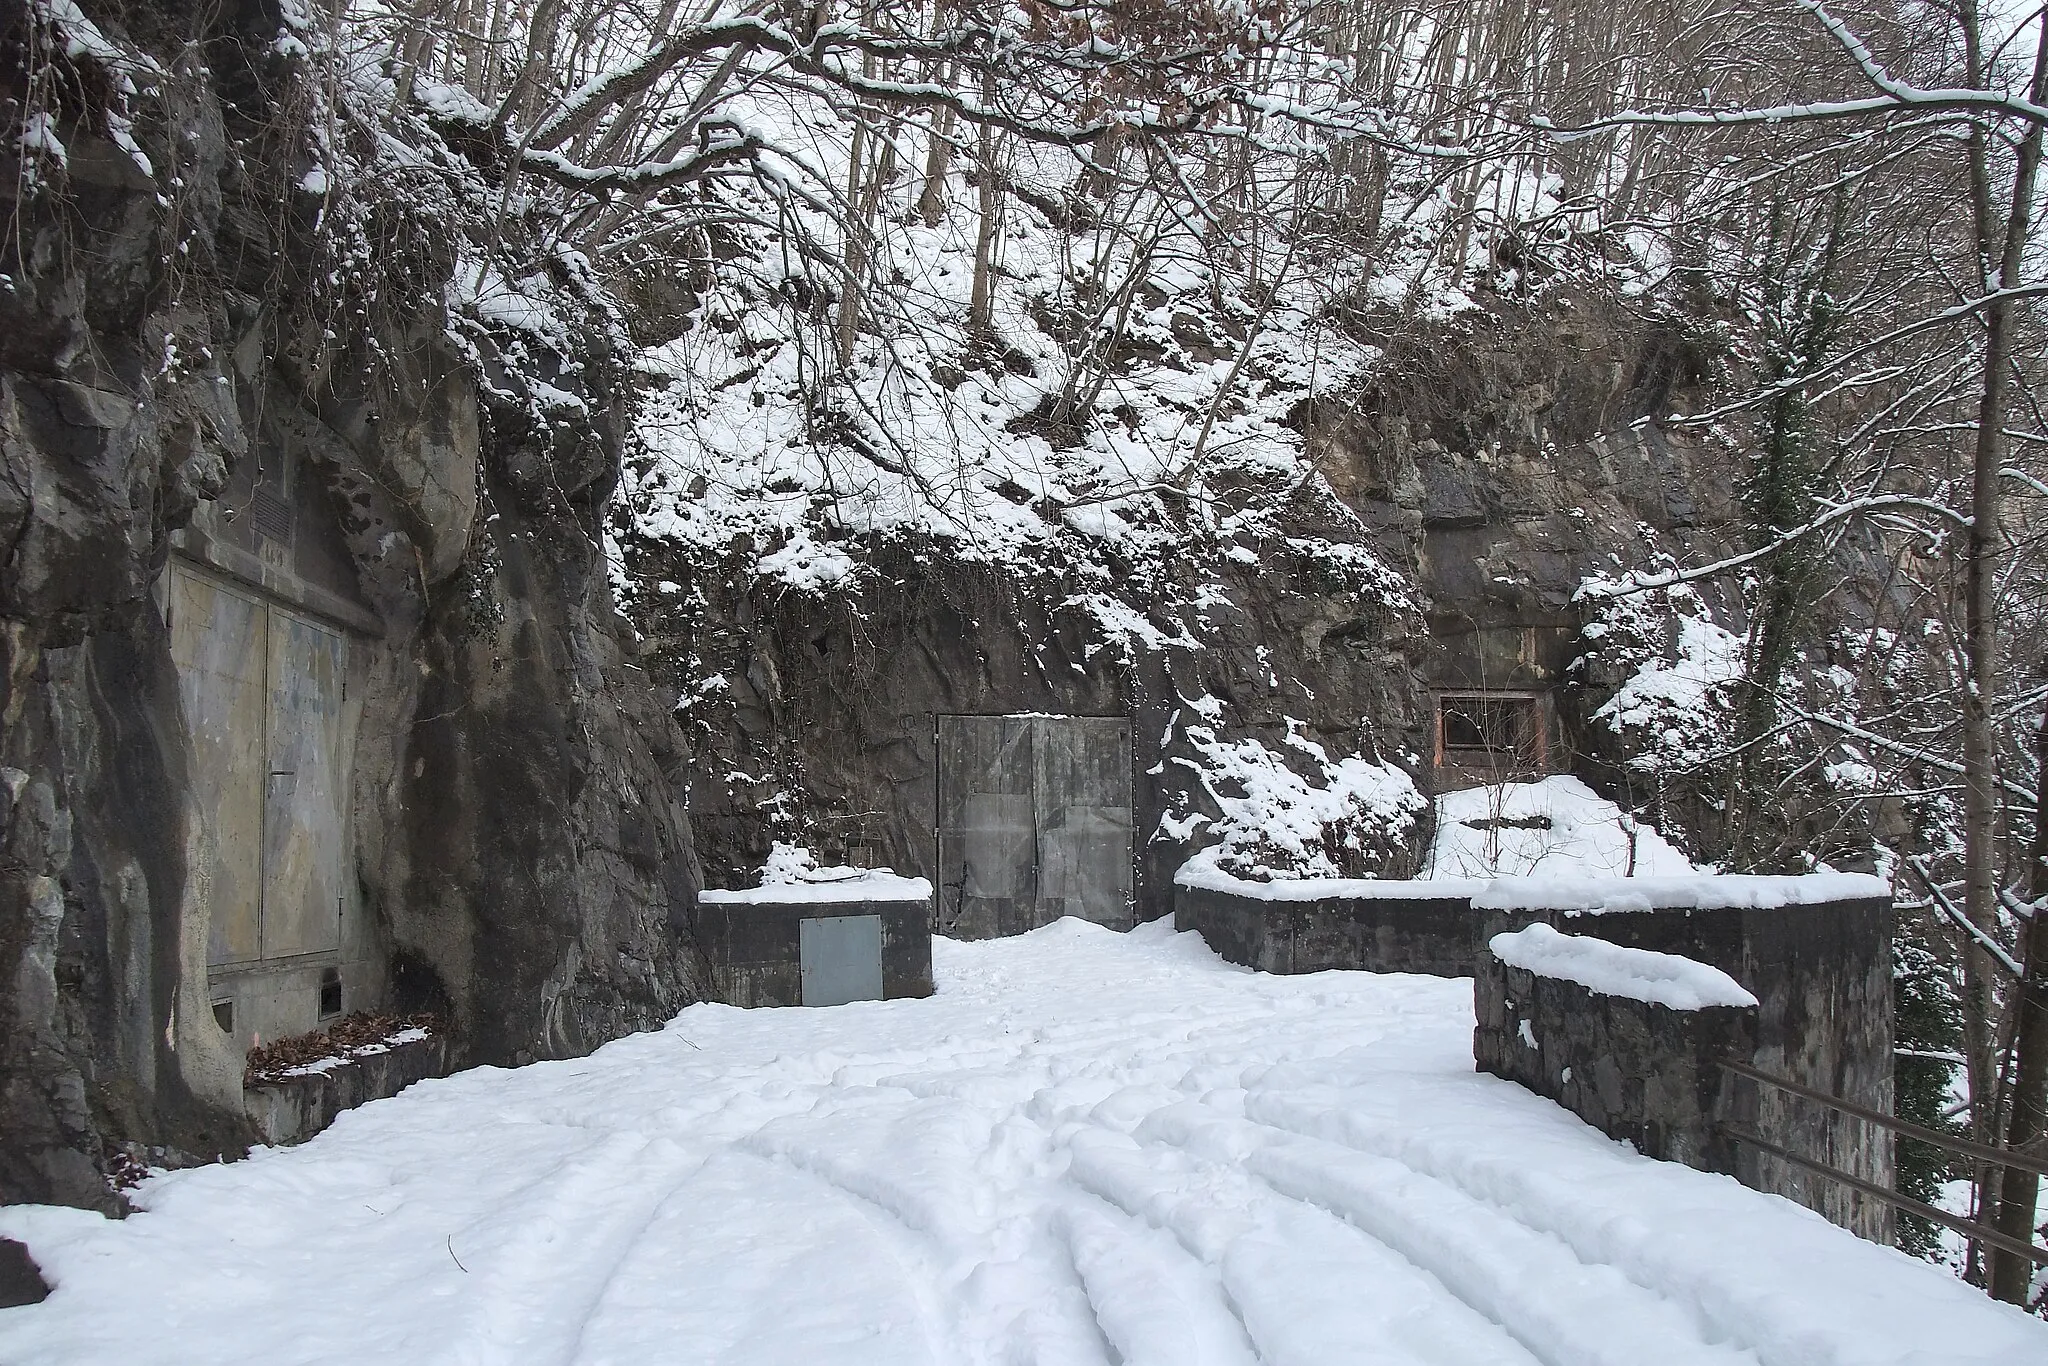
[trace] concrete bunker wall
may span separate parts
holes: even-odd
[[[1131,726],[1123,717],[1058,716],[1036,713],[1016,716],[938,716],[934,864],[939,881],[934,927],[949,936],[976,939],[1021,933],[1071,914],[1119,930],[1133,926],[1135,878]]]
[[[570,1055],[664,1020],[705,993],[708,972],[684,933],[698,880],[682,803],[684,759],[667,688],[652,687],[615,610],[600,540],[630,424],[614,315],[517,226],[494,239],[530,300],[560,324],[532,330],[479,309],[451,319],[463,197],[383,196],[374,233],[390,251],[352,253],[353,226],[293,207],[304,66],[273,52],[274,12],[169,3],[139,27],[96,13],[114,49],[77,58],[85,96],[63,115],[72,171],[62,193],[21,199],[0,393],[8,545],[0,601],[0,1198],[120,1208],[106,1178],[122,1157],[174,1162],[236,1152],[249,1140],[242,1038],[323,1015],[338,984],[345,1009],[408,993],[450,1020],[458,1062]],[[215,936],[215,891],[235,846],[303,870],[272,924],[258,874]],[[125,69],[164,70],[125,150],[108,140],[103,99]],[[212,656],[242,687],[193,667],[227,634],[170,600],[202,582],[242,624],[242,644]],[[201,717],[215,703],[240,721],[215,761]],[[285,698],[271,707],[272,640],[283,634]],[[212,1013],[233,976],[232,1033]],[[177,650],[172,630],[205,621]]]
[[[725,1003],[746,1008],[840,1004],[850,1000],[918,998],[933,994],[931,889],[928,883],[890,877],[881,891],[869,887],[865,878],[839,886],[802,884],[737,891],[700,892],[695,930],[709,957],[715,994]],[[846,989],[849,982],[859,982],[872,967],[870,989]],[[878,942],[866,949],[861,931],[869,931]],[[845,960],[873,954],[873,965]]]
[[[1142,678],[1092,641],[1083,622],[1066,619],[1004,580],[943,566],[928,580],[851,603],[821,603],[792,594],[767,602],[743,598],[726,605],[739,620],[705,632],[701,666],[718,670],[706,701],[685,710],[685,730],[693,751],[689,812],[707,887],[747,888],[776,839],[802,843],[824,863],[886,868],[930,881],[938,891],[937,919],[947,932],[975,937],[1020,931],[1069,911],[1122,926],[1161,912],[1174,859],[1154,866],[1143,838],[1160,817],[1159,796],[1138,774],[1157,761],[1156,744],[1170,713],[1152,702],[1164,680]],[[674,617],[649,612],[638,619],[655,650],[675,628]],[[1129,840],[1130,857],[1108,857],[1105,848]],[[1083,893],[1082,884],[1108,880],[1108,892]]]

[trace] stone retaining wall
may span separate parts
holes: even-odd
[[[1210,869],[1200,881],[1177,881],[1174,901],[1175,929],[1199,931],[1208,945],[1229,962],[1280,975],[1341,969],[1465,976],[1473,972],[1479,920],[1470,898],[1479,885],[1452,881],[1379,883],[1333,880],[1295,885],[1243,883]]]
[[[1474,897],[1481,920],[1475,983],[1475,1058],[1479,1067],[1548,1095],[1607,1132],[1632,1123],[1644,1134],[1643,1151],[1734,1175],[1753,1188],[1787,1196],[1867,1238],[1889,1243],[1894,1225],[1892,1208],[1783,1161],[1700,1135],[1705,1116],[1732,1121],[1787,1149],[1889,1187],[1895,1179],[1891,1138],[1883,1129],[1771,1088],[1702,1071],[1703,1048],[1885,1113],[1892,1104],[1891,904],[1873,879],[1822,886],[1804,879],[1730,879],[1716,892],[1696,895],[1710,880],[1692,879],[1685,895],[1653,885],[1589,884],[1565,896],[1536,884],[1497,883]],[[1677,1012],[1599,997],[1572,983],[1531,982],[1483,950],[1491,936],[1541,921],[1569,933],[1693,959],[1724,971],[1759,999],[1751,1033],[1730,1019],[1669,1020],[1658,1015],[1732,1016],[1740,1011]],[[1541,1080],[1519,1037],[1524,1020],[1542,1047]],[[1643,1112],[1636,1118],[1629,1098],[1640,1094]],[[1658,899],[1695,903],[1658,906]]]
[[[1709,1007],[1690,1011],[1597,992],[1585,986],[1501,963],[1489,957],[1479,979],[1487,988],[1476,992],[1475,1058],[1479,1069],[1515,1082],[1562,1105],[1608,1136],[1629,1142],[1645,1155],[1735,1175],[1741,1156],[1718,1126],[1727,1115],[1732,1088],[1716,1063],[1723,1057],[1754,1058],[1758,1011],[1753,1007]]]
[[[301,1142],[329,1126],[345,1110],[394,1095],[416,1081],[446,1075],[449,1069],[448,1041],[444,1035],[435,1034],[390,1046],[381,1052],[360,1054],[327,1069],[244,1086],[245,1111],[264,1141],[277,1146]]]
[[[1388,882],[1326,880],[1264,885],[1235,879],[1198,859],[1181,868],[1175,884],[1175,928],[1196,931],[1225,960],[1278,975],[1341,969],[1475,976],[1475,1056],[1480,1067],[1523,1084],[1652,1155],[1734,1175],[1754,1188],[1784,1195],[1871,1239],[1891,1241],[1893,1209],[1778,1159],[1730,1143],[1714,1126],[1730,1120],[1785,1148],[1883,1185],[1894,1181],[1892,1139],[1880,1128],[1756,1083],[1727,1079],[1710,1062],[1724,1056],[1879,1111],[1891,1110],[1893,1065],[1890,895],[1876,879],[1833,875],[1781,878],[1721,877]],[[1582,987],[1508,971],[1482,947],[1492,936],[1539,921],[1569,933],[1696,960],[1725,972],[1758,998],[1759,1007],[1688,1012],[1598,996]],[[1530,1053],[1519,1037],[1525,1022],[1543,1046]]]

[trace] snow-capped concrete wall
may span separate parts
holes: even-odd
[[[1198,856],[1176,874],[1174,893],[1175,929],[1198,931],[1210,948],[1228,961],[1269,973],[1291,974],[1343,969],[1463,976],[1473,972],[1479,923],[1471,898],[1485,883],[1455,879],[1423,880],[1317,879],[1258,883],[1236,878]]]
[[[394,1095],[416,1081],[447,1074],[450,1053],[446,1036],[414,1030],[415,1037],[405,1037],[315,1065],[291,1069],[286,1075],[269,1078],[247,1087],[245,1103],[250,1118],[264,1142],[278,1146],[302,1141],[328,1127],[345,1110]]]
[[[1536,924],[1622,946],[1680,957],[1724,973],[1757,999],[1756,1008],[1719,1006],[1687,1012],[1508,966],[1482,948],[1475,971],[1475,1058],[1480,1068],[1518,1081],[1561,1102],[1603,1130],[1638,1142],[1644,1151],[1735,1175],[1751,1187],[1787,1196],[1868,1238],[1891,1240],[1891,1208],[1779,1160],[1720,1140],[1709,1122],[1732,1118],[1775,1144],[1886,1186],[1894,1175],[1890,1137],[1879,1128],[1770,1088],[1722,1076],[1706,1063],[1721,1055],[1880,1111],[1890,1111],[1892,1096],[1891,900],[1885,885],[1874,878],[1822,875],[1787,878],[1503,879],[1476,895],[1481,942]]]

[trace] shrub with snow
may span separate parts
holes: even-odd
[[[1437,800],[1437,828],[1426,876],[1437,878],[1486,878],[1561,873],[1579,876],[1667,876],[1694,872],[1694,865],[1654,828],[1598,795],[1574,776],[1554,775],[1535,782],[1498,784],[1443,794]]]
[[[1646,775],[1668,777],[1700,768],[1725,749],[1735,724],[1734,689],[1743,674],[1744,641],[1714,622],[1699,595],[1688,586],[1610,596],[1600,590],[1611,585],[1596,577],[1582,584],[1580,601],[1591,605],[1590,618],[1581,631],[1582,652],[1573,665],[1574,680],[1594,691],[1612,691],[1592,715],[1592,722],[1610,735],[1627,758],[1628,767]]]
[[[1194,757],[1177,757],[1221,815],[1213,817],[1185,810],[1170,812],[1160,823],[1163,838],[1189,838],[1206,825],[1215,842],[1207,855],[1217,866],[1238,877],[1257,881],[1402,873],[1428,804],[1407,772],[1389,763],[1361,756],[1331,757],[1325,747],[1301,734],[1301,723],[1290,720],[1279,751],[1254,738],[1224,739],[1204,724],[1186,727],[1185,736]]]

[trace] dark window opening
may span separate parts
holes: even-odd
[[[228,1033],[232,1033],[234,1028],[233,1020],[234,1012],[233,1000],[216,1001],[212,1005],[212,1014],[219,1028]]]
[[[342,983],[338,970],[330,968],[323,975],[319,995],[319,1016],[323,1019],[338,1015],[342,1012],[343,1002]]]
[[[1448,697],[1439,701],[1439,740],[1444,759],[1464,763],[1541,762],[1543,746],[1536,701],[1529,697]]]

